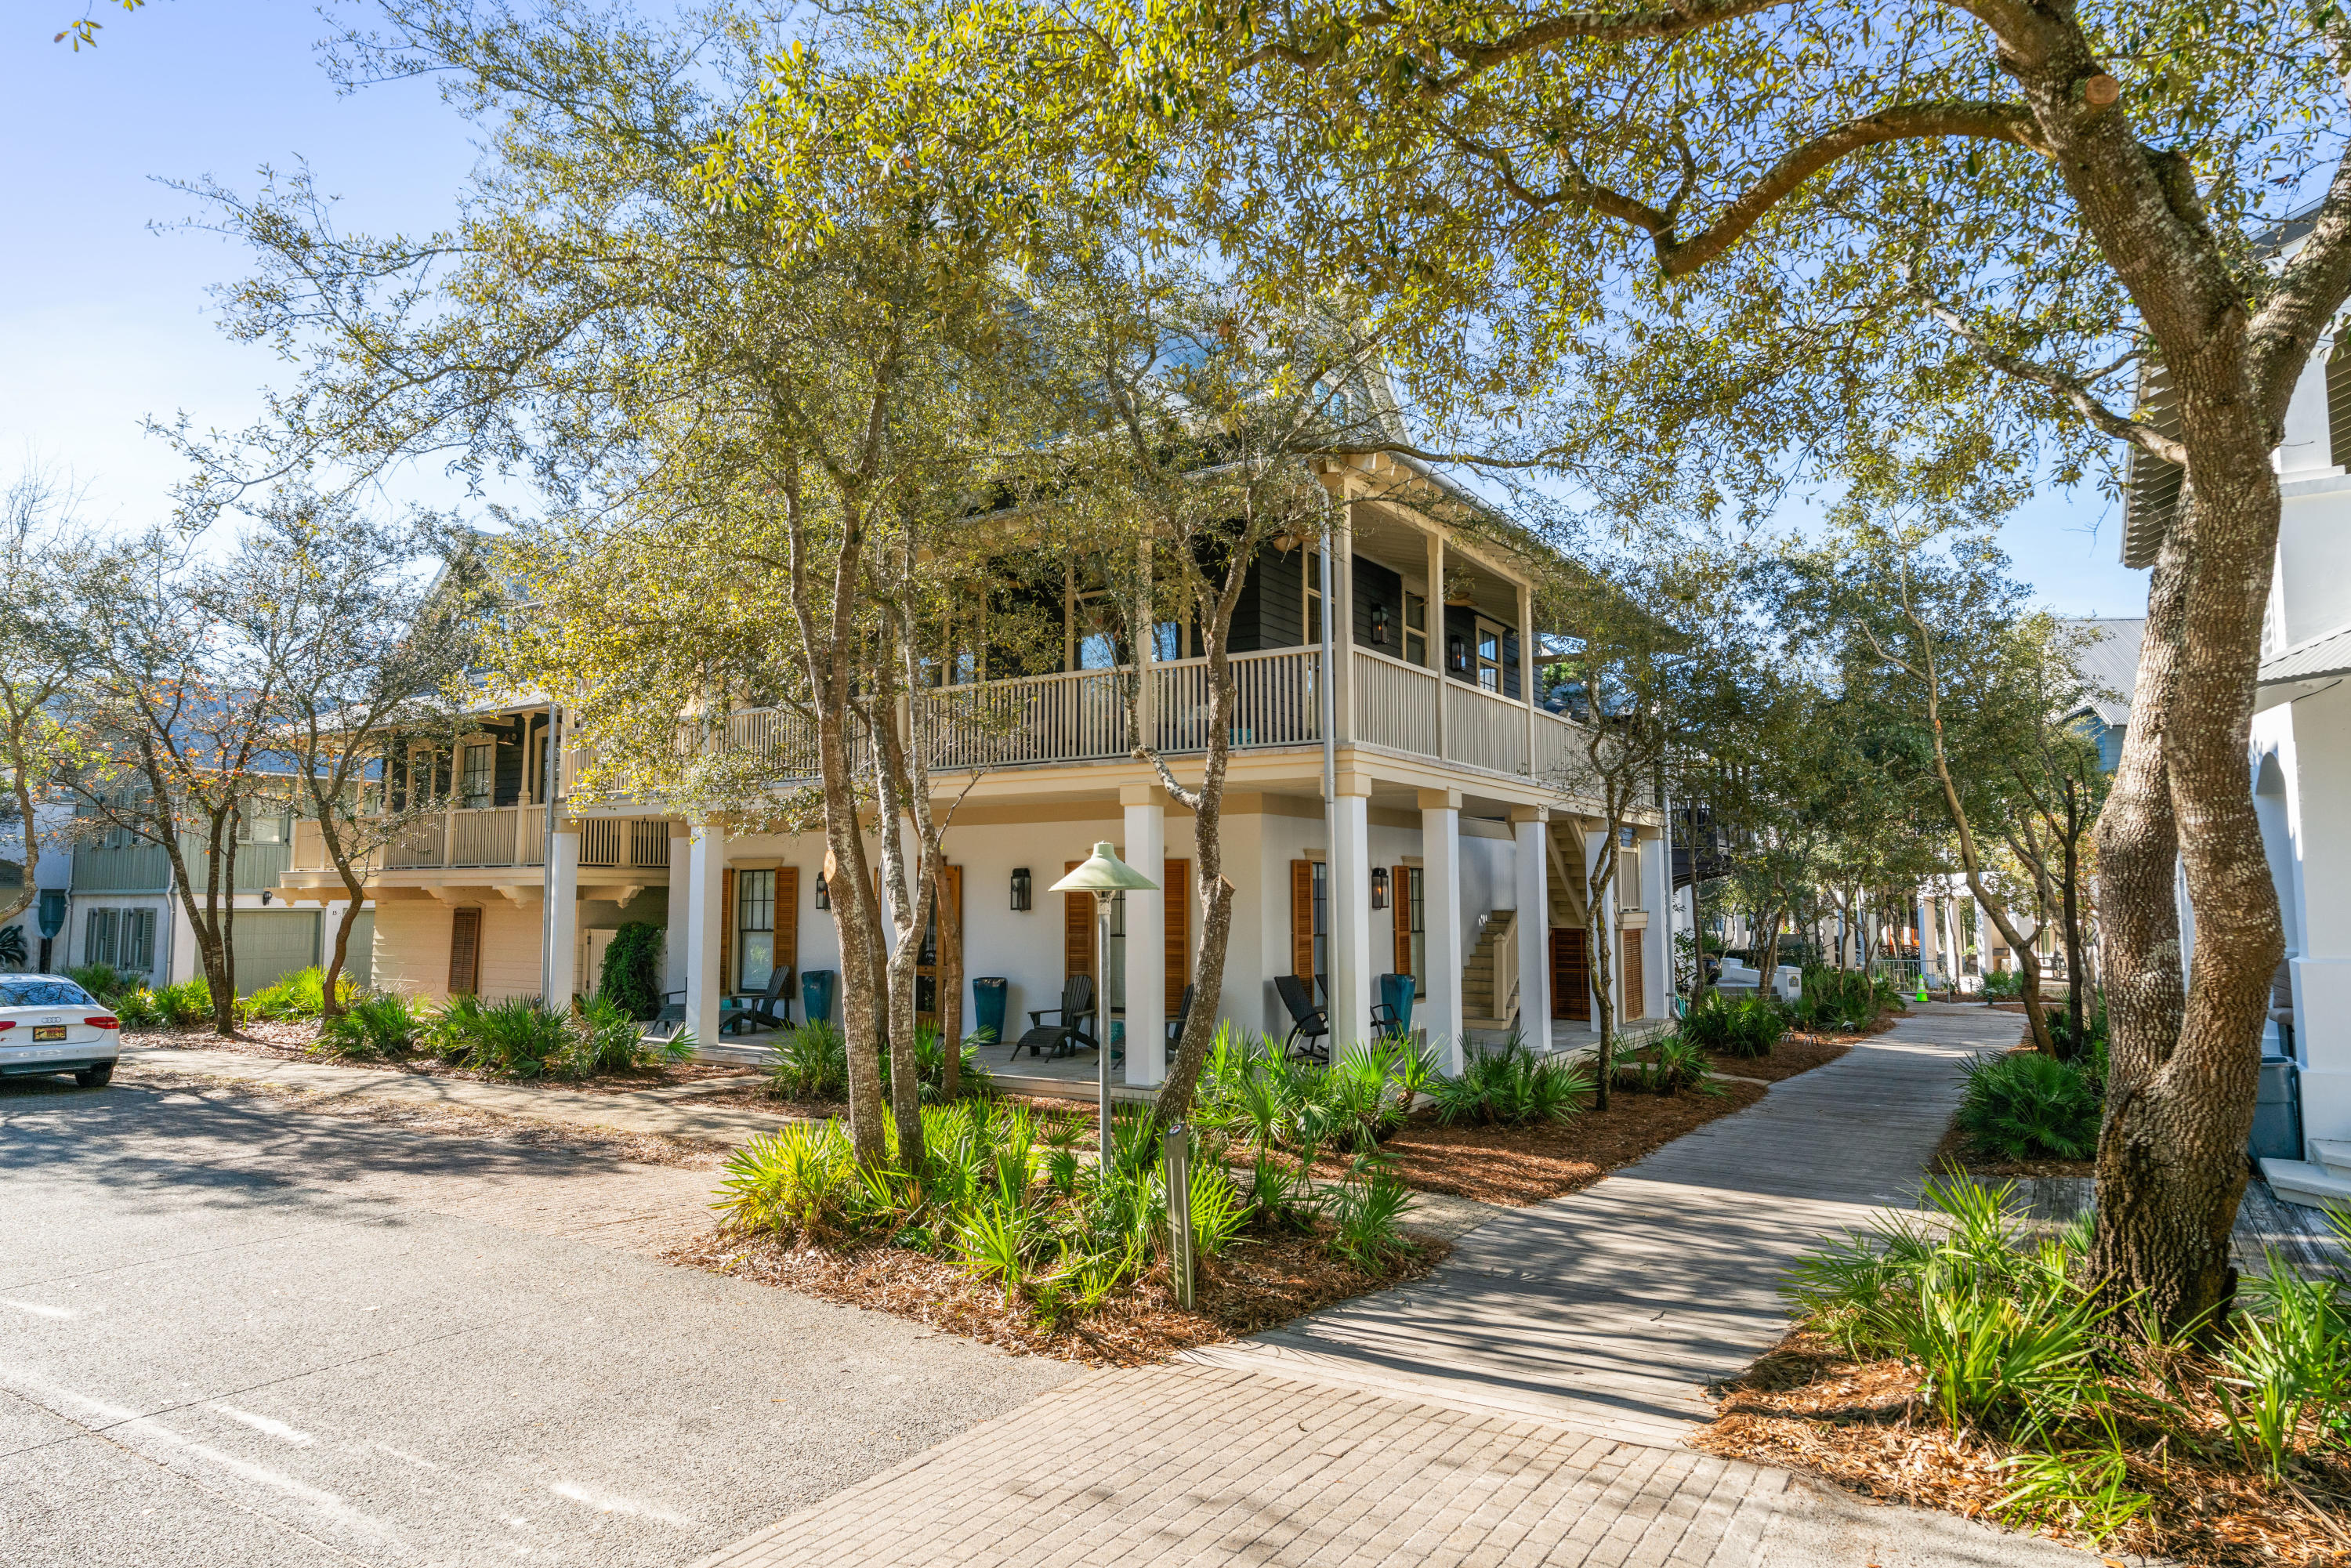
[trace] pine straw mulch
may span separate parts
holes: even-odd
[[[1797,1329],[1739,1378],[1716,1387],[1719,1415],[1691,1437],[1695,1446],[1720,1455],[1815,1474],[1867,1497],[1991,1520],[2015,1479],[2006,1464],[2020,1450],[1983,1434],[1951,1434],[1920,1400],[1917,1370],[1900,1361],[1854,1363],[1823,1336]],[[2291,1467],[2286,1486],[2274,1488],[2236,1458],[2208,1392],[2193,1401],[2195,1440],[2124,1421],[2127,1485],[2154,1498],[2154,1507],[2126,1526],[2105,1547],[2217,1568],[2343,1568],[2351,1563],[2351,1461],[2339,1452],[2302,1458]],[[2037,1527],[2055,1539],[2095,1550],[2095,1542],[2045,1521]]]
[[[693,1097],[697,1103],[731,1103],[767,1109],[778,1103],[756,1089],[765,1077],[757,1068],[736,1062],[703,1061],[655,1065],[633,1071],[601,1073],[584,1080],[522,1079],[458,1068],[426,1051],[394,1059],[347,1060],[311,1051],[320,1028],[316,1019],[249,1020],[237,1037],[219,1037],[205,1028],[124,1031],[120,1040],[125,1047],[216,1051],[275,1061],[298,1061],[428,1077],[461,1079],[515,1087],[542,1087],[573,1092],[619,1094],[710,1083],[714,1090]],[[741,1080],[748,1092],[735,1095],[716,1085]]]
[[[729,1147],[726,1144],[523,1117],[455,1104],[426,1104],[365,1099],[269,1082],[186,1071],[151,1058],[120,1063],[113,1081],[117,1086],[188,1094],[214,1103],[237,1099],[266,1099],[289,1110],[368,1122],[434,1135],[493,1140],[527,1147],[577,1153],[629,1163],[694,1168],[717,1168]]]
[[[1864,1035],[1792,1033],[1774,1046],[1769,1056],[1743,1057],[1708,1051],[1708,1062],[1716,1072],[1730,1077],[1779,1082],[1832,1061],[1846,1054]]]
[[[1928,1166],[1934,1172],[1960,1171],[1983,1181],[1996,1183],[2011,1179],[2092,1177],[2095,1176],[2095,1159],[2075,1161],[2052,1158],[2017,1161],[2006,1160],[1975,1150],[1955,1121],[1943,1136]]]
[[[1587,1108],[1563,1121],[1518,1128],[1442,1124],[1424,1108],[1379,1145],[1393,1174],[1409,1186],[1502,1206],[1523,1206],[1581,1190],[1700,1125],[1753,1104],[1768,1092],[1760,1084],[1725,1082],[1719,1096],[1685,1091],[1663,1096],[1618,1089],[1606,1113]],[[1348,1159],[1326,1153],[1317,1168],[1317,1175],[1343,1176]]]
[[[1434,1270],[1450,1249],[1440,1239],[1406,1234],[1404,1251],[1384,1272],[1370,1273],[1327,1253],[1321,1237],[1242,1238],[1216,1258],[1198,1260],[1194,1310],[1176,1305],[1165,1265],[1158,1265],[1088,1317],[1045,1325],[1025,1305],[1008,1303],[999,1289],[935,1256],[876,1242],[841,1251],[811,1243],[786,1244],[770,1238],[746,1239],[713,1234],[664,1255],[664,1260],[897,1316],[1018,1354],[1043,1355],[1095,1366],[1133,1366],[1162,1361],[1185,1349],[1238,1339],[1353,1297],[1424,1277]]]

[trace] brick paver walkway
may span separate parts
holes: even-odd
[[[1775,1278],[1786,1260],[1823,1232],[1907,1198],[1947,1124],[1965,1055],[2014,1040],[2011,1015],[1936,1008],[1578,1196],[1504,1214],[1462,1238],[1438,1275],[1308,1319],[1290,1329],[1156,1368],[1086,1375],[705,1560],[700,1568],[917,1568],[1168,1563],[1494,1568],[1527,1564],[2028,1568],[2095,1563],[2095,1558],[1949,1516],[1870,1505],[1780,1471],[1701,1454],[1677,1441],[1708,1411],[1698,1384],[1740,1367],[1784,1330]]]

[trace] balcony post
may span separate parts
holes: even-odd
[[[1155,1086],[1165,1078],[1165,797],[1162,789],[1150,785],[1124,785],[1120,791],[1124,821],[1124,856],[1130,863],[1163,885],[1155,891],[1130,890],[1123,894],[1125,925],[1123,1020],[1126,1082],[1132,1086]]]
[[[1335,598],[1324,607],[1328,624],[1334,716],[1337,740],[1352,741],[1358,733],[1355,718],[1355,684],[1353,662],[1353,515],[1354,501],[1351,496],[1342,506],[1339,520],[1327,545],[1333,569],[1332,578]]]
[[[1519,805],[1511,810],[1516,844],[1515,862],[1519,928],[1518,947],[1520,1018],[1522,1038],[1538,1052],[1547,1051],[1551,1043],[1552,1002],[1550,975],[1548,870],[1546,808]]]
[[[690,948],[687,887],[677,873],[690,865],[692,827],[683,819],[671,819],[668,823],[671,876],[664,944],[663,988],[665,993],[684,992],[689,984],[687,960]]]
[[[1531,588],[1527,582],[1521,582],[1516,586],[1520,648],[1521,695],[1526,710],[1525,716],[1527,773],[1531,778],[1537,775],[1537,706],[1535,643]]]
[[[453,788],[451,795],[444,800],[442,851],[439,864],[444,870],[453,863],[455,813],[455,795]]]
[[[1442,1065],[1449,1075],[1459,1076],[1467,1063],[1462,1022],[1463,930],[1460,898],[1458,812],[1462,798],[1458,790],[1421,789],[1418,798],[1421,810],[1424,910],[1424,961],[1427,991],[1421,1013],[1430,1040],[1443,1051]]]
[[[1427,584],[1426,644],[1432,672],[1437,675],[1437,755],[1439,759],[1449,759],[1447,727],[1448,699],[1445,624],[1444,536],[1440,526],[1426,533]],[[1458,1007],[1454,1033],[1458,1036]],[[1458,979],[1454,994],[1458,1003]]]
[[[686,1024],[701,1045],[717,1042],[725,981],[720,970],[723,925],[727,914],[724,907],[724,876],[726,856],[726,834],[719,824],[707,821],[693,826],[686,889],[687,918],[685,957]]]

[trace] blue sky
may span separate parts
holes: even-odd
[[[338,98],[312,52],[326,26],[308,6],[279,0],[156,0],[130,16],[99,0],[100,46],[77,53],[49,37],[84,0],[16,0],[0,36],[0,205],[15,221],[0,265],[0,478],[29,458],[68,472],[85,486],[90,518],[131,528],[164,516],[180,466],[163,444],[141,434],[141,419],[184,411],[198,426],[237,428],[260,412],[259,388],[287,374],[266,349],[232,343],[219,333],[210,287],[239,277],[245,260],[237,249],[212,235],[148,231],[199,214],[191,200],[156,182],[209,176],[249,190],[258,167],[307,157],[349,226],[378,230],[436,226],[474,158],[467,127],[441,105],[429,83],[404,82]],[[2019,571],[2053,607],[2068,613],[2138,614],[2144,603],[2145,575],[2120,568],[2116,509],[2093,487],[2045,495],[2014,517],[2003,535]],[[459,493],[434,473],[405,477],[412,498],[449,505]]]

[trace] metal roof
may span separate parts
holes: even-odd
[[[2263,661],[2259,667],[2258,683],[2263,686],[2351,674],[2351,624],[2330,632],[2311,638]]]
[[[2080,648],[2076,663],[2081,674],[2095,686],[2105,688],[2113,695],[2098,698],[2085,706],[2109,727],[2126,725],[2145,628],[2145,617],[2126,618],[2085,618],[2067,621],[2067,624],[2094,633]]]

